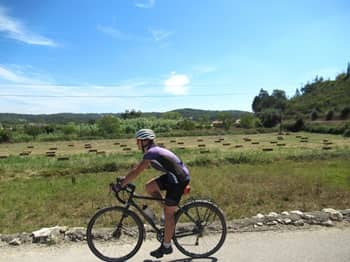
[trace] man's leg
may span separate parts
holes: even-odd
[[[160,189],[156,180],[157,179],[154,179],[148,182],[147,183],[145,187],[147,193],[151,196],[157,198],[162,198],[161,190]],[[163,208],[163,205],[162,206]]]
[[[175,228],[175,220],[174,215],[177,208],[176,206],[169,206],[165,205],[164,209],[165,217],[165,226],[164,239],[164,243],[171,243],[171,239],[172,239]]]

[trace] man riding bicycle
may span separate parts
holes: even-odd
[[[158,146],[154,143],[155,133],[149,129],[142,129],[136,132],[137,146],[144,154],[142,161],[128,173],[124,180],[122,181],[121,186],[124,187],[139,175],[144,170],[150,165],[157,170],[164,172],[164,174],[157,177],[148,182],[145,187],[148,194],[156,198],[162,198],[161,191],[166,190],[165,203],[163,206],[165,218],[164,235],[164,240],[160,247],[150,253],[154,257],[159,258],[166,254],[170,254],[173,250],[171,245],[171,241],[175,227],[174,213],[175,213],[177,205],[180,201],[186,187],[189,183],[190,179],[189,171],[178,156],[169,150]]]

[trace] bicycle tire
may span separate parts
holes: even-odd
[[[123,207],[114,206],[116,207],[109,207],[99,210],[91,219],[88,224],[86,236],[88,245],[93,254],[102,260],[108,262],[118,262],[125,261],[135,255],[141,246],[144,238],[144,229],[143,224],[135,212],[129,210]],[[124,217],[122,224],[119,228],[117,231],[115,227],[119,224],[122,217]]]
[[[175,215],[175,220],[176,224],[173,239],[175,245],[180,252],[187,256],[194,258],[207,258],[219,250],[224,243],[226,238],[227,230],[225,218],[222,211],[212,202],[205,200],[195,200],[186,204],[180,209],[179,209]],[[208,243],[212,242],[212,244]]]

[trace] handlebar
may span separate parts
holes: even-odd
[[[115,194],[115,195],[120,202],[124,204],[126,201],[121,198],[119,194],[119,193],[124,192],[128,192],[126,193],[130,195],[133,194],[136,189],[136,187],[135,185],[131,183],[127,184],[127,186],[123,187],[121,187],[121,184],[124,178],[125,177],[117,177],[116,179],[116,183],[111,183],[109,184],[110,188],[110,190],[114,192]]]

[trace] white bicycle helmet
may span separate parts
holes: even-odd
[[[148,129],[140,129],[140,130],[136,132],[136,139],[145,140],[145,139],[154,140],[156,137],[154,132],[152,131],[154,130]]]

